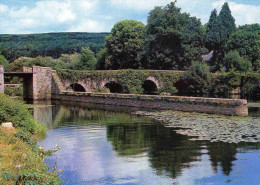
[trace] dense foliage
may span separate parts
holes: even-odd
[[[80,61],[77,66],[76,69],[95,69],[97,61],[96,60],[95,55],[94,57],[94,52],[92,51],[87,47],[86,48],[82,48],[81,53]]]
[[[173,2],[164,7],[155,7],[149,14],[147,22],[147,32],[146,43],[144,47],[143,55],[141,59],[144,67],[146,68],[159,69],[183,69],[187,68],[191,65],[192,61],[201,59],[201,55],[203,44],[203,28],[199,19],[192,17],[186,13],[181,13],[181,9],[175,6],[176,2]]]
[[[208,64],[196,62],[185,72],[181,72],[167,71],[163,72],[142,70],[134,70],[130,69],[128,70],[106,71],[93,71],[85,72],[87,71],[64,70],[57,70],[59,77],[64,80],[68,79],[74,81],[79,81],[85,79],[89,79],[98,83],[95,86],[100,87],[100,83],[106,78],[113,79],[115,83],[116,83],[122,87],[121,93],[140,94],[145,94],[144,87],[144,83],[149,77],[153,77],[162,83],[157,92],[162,95],[174,95],[195,96],[218,97],[229,98],[233,90],[237,88],[241,88],[241,94],[245,97],[259,99],[260,97],[260,75],[255,73],[248,72],[246,75],[242,73],[232,70],[229,72],[222,71],[221,73],[210,73]],[[97,92],[104,92],[109,93],[109,89],[96,89]]]
[[[185,95],[202,96],[206,94],[208,94],[208,92],[210,88],[211,74],[209,70],[209,67],[204,63],[195,62],[187,71],[186,71],[182,74],[180,79],[178,83],[176,84],[178,87],[179,92],[181,95]]]
[[[8,68],[9,64],[8,60],[2,55],[0,55],[0,65],[3,65],[5,67],[3,68]]]
[[[27,57],[21,57],[16,60],[10,64],[6,70],[13,71],[22,71],[23,66],[30,67],[34,65],[45,67],[51,67],[54,69],[71,69],[76,70],[87,69],[91,70],[96,68],[96,59],[94,55],[93,51],[86,47],[87,48],[82,48],[82,49],[81,53],[67,54],[62,54],[60,58],[56,59],[55,59],[51,57],[44,57],[40,56],[35,58]]]
[[[205,39],[205,45],[209,50],[213,50],[214,52],[213,59],[211,65],[212,66],[211,70],[214,71],[219,70],[222,66],[223,68],[222,61],[222,60],[225,54],[225,46],[231,34],[236,31],[235,19],[233,17],[229,8],[229,7],[228,3],[224,3],[220,12],[218,16],[216,10],[212,11],[209,21],[207,25],[207,29]]]
[[[238,51],[234,50],[227,53],[225,57],[223,59],[223,63],[227,71],[236,70],[241,72],[245,72],[245,73],[251,70],[252,68],[251,62],[245,59],[239,55]]]
[[[15,129],[5,129],[0,126],[0,148],[1,152],[0,171],[0,184],[54,184],[56,185],[61,184],[61,180],[57,174],[57,173],[53,171],[49,171],[48,166],[44,162],[45,155],[49,152],[42,149],[38,148],[37,141],[31,139],[31,134],[45,134],[46,127],[37,123],[28,109],[27,105],[20,101],[11,99],[8,95],[0,94],[0,123],[7,122],[11,122],[15,125]]]
[[[260,25],[258,24],[251,24],[253,25],[248,25],[240,26],[237,31],[230,35],[230,37],[226,45],[226,52],[228,52],[232,50],[237,50],[241,56],[242,56],[250,62],[253,67],[253,70],[256,71],[260,69]]]
[[[80,53],[82,47],[89,47],[95,53],[104,47],[105,38],[109,33],[47,33],[45,34],[36,34],[14,35],[0,35],[0,52],[11,62],[18,58],[22,56],[30,57],[45,56],[50,56],[53,58],[59,58],[63,54],[67,54]]]
[[[64,70],[57,70],[57,72],[60,78],[65,79],[69,79],[75,81],[77,81],[81,79],[85,79],[90,78],[88,79],[94,80],[98,83],[101,83],[104,77],[109,78],[113,78],[115,82],[122,86],[122,93],[139,94],[143,94],[144,92],[143,84],[146,79],[151,76],[156,78],[159,82],[160,81],[164,82],[164,85],[158,89],[159,93],[163,94],[165,93],[169,94],[174,95],[177,91],[174,85],[177,80],[179,79],[180,73],[176,72],[162,72],[142,70],[134,70],[130,69],[128,70],[106,71],[92,71],[86,72],[86,71]],[[98,91],[103,89],[97,89],[97,91]],[[95,84],[98,86],[101,84]]]
[[[28,132],[32,134],[35,133],[39,133],[41,134],[45,132],[45,127],[42,125],[37,123],[30,112],[28,111],[28,107],[23,102],[16,100],[12,99],[8,96],[0,93],[0,122],[12,122],[16,128],[18,128],[26,132]]]
[[[115,24],[111,31],[110,35],[106,37],[107,58],[107,63],[105,64],[105,68],[108,69],[122,69],[131,68],[136,69],[140,67],[141,66],[138,62],[137,57],[142,48],[143,43],[145,35],[145,25],[142,23],[138,21],[132,20],[125,20],[119,22]]]

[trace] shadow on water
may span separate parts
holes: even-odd
[[[83,183],[89,183],[93,184],[106,183],[111,184],[116,183],[120,184],[120,180],[124,179],[123,184],[148,184],[141,181],[148,177],[153,180],[150,184],[181,182],[184,177],[187,170],[192,174],[194,169],[199,174],[194,174],[189,177],[192,183],[213,183],[222,184],[228,182],[235,184],[239,184],[252,181],[251,185],[260,180],[259,178],[248,180],[247,174],[248,169],[251,174],[256,175],[256,169],[260,170],[259,166],[251,170],[246,167],[246,164],[242,163],[239,156],[245,153],[258,153],[260,148],[259,143],[247,143],[231,144],[219,142],[213,143],[206,141],[190,141],[188,136],[179,135],[171,128],[164,127],[162,124],[156,123],[151,119],[129,114],[132,110],[125,108],[67,103],[63,104],[58,103],[53,106],[48,106],[44,108],[40,106],[33,111],[43,113],[37,119],[45,123],[50,130],[46,139],[39,144],[48,149],[55,144],[61,145],[62,150],[45,160],[51,166],[56,163],[63,169],[64,180],[72,184]],[[124,159],[128,161],[135,161],[134,165],[139,165],[142,167],[129,167],[131,162],[126,163]],[[252,162],[260,159],[247,157],[247,162]],[[83,168],[81,166],[87,166],[94,171]],[[242,177],[236,173],[246,172]],[[144,164],[147,159],[148,165]],[[72,151],[66,148],[72,148]],[[35,113],[36,116],[41,114]]]

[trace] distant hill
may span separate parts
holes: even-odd
[[[104,47],[105,37],[110,33],[78,33],[52,33],[34,34],[14,35],[0,34],[0,52],[11,62],[20,57],[21,56],[35,57],[38,56],[50,56],[54,58],[58,58],[62,54],[71,54],[75,52],[80,52],[81,48],[87,46],[96,53],[99,49]]]

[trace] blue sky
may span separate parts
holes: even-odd
[[[148,13],[156,6],[164,6],[171,2],[171,0],[0,0],[0,34],[17,34],[32,33],[55,32],[109,32],[115,23],[121,20],[128,19],[138,20],[146,24]],[[236,20],[236,24],[239,25],[255,23],[260,23],[260,0],[228,0],[232,13]],[[204,25],[209,19],[210,12],[215,8],[219,11],[225,0],[177,0],[177,6],[181,8],[183,12],[187,12],[194,16],[199,17]]]

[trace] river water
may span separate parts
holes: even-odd
[[[47,126],[49,130],[45,139],[38,143],[46,149],[52,149],[57,145],[61,149],[45,159],[50,169],[56,169],[63,180],[63,184],[87,184],[91,185],[112,184],[135,184],[152,185],[185,184],[189,185],[196,184],[209,184],[260,185],[260,143],[245,143],[231,144],[219,142],[212,143],[208,141],[190,141],[188,136],[178,135],[172,128],[168,128],[159,123],[148,118],[130,114],[129,108],[106,107],[90,105],[70,104],[57,103],[53,105],[47,105],[34,106],[34,115],[38,121],[42,122]],[[259,111],[253,108],[253,116],[258,115]]]

